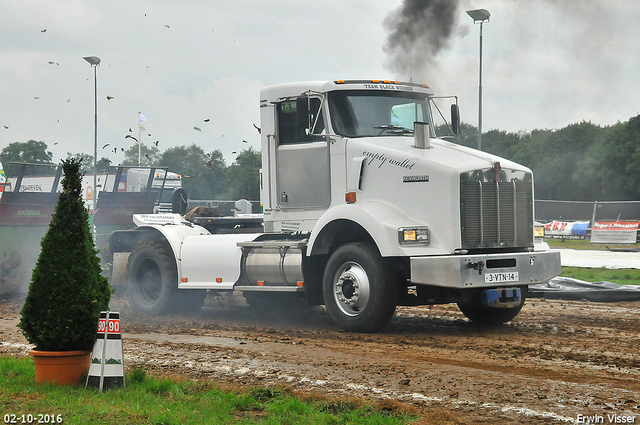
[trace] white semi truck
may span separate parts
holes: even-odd
[[[262,158],[261,197],[264,215],[252,232],[251,217],[205,218],[189,221],[178,215],[135,215],[136,229],[112,233],[110,247],[115,263],[126,264],[126,286],[132,307],[141,312],[155,314],[200,308],[208,291],[242,291],[249,305],[277,309],[297,299],[312,305],[324,305],[337,326],[347,331],[374,332],[387,325],[398,305],[424,305],[456,303],[467,318],[481,324],[500,324],[515,318],[528,295],[528,285],[543,283],[561,273],[560,254],[534,238],[533,177],[528,167],[436,137],[433,124],[434,96],[429,86],[413,83],[371,80],[289,83],[263,88],[260,97]],[[451,131],[457,135],[459,124],[457,103],[451,104]]]

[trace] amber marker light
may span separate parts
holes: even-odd
[[[400,244],[429,244],[429,229],[425,226],[426,227],[406,228],[400,228],[398,234],[399,232],[399,240]]]
[[[403,241],[406,242],[416,241],[416,231],[414,230],[405,230],[403,233]]]
[[[355,203],[356,201],[356,192],[347,192],[345,195],[345,201],[348,203]]]

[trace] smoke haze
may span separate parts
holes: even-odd
[[[468,32],[468,27],[458,28],[458,22],[460,5],[458,1],[444,0],[405,0],[398,9],[389,13],[383,22],[383,26],[388,33],[387,39],[383,49],[387,56],[384,66],[397,77],[406,80],[413,80],[426,81],[430,74],[430,69],[435,66],[438,53],[442,50],[450,46],[450,41],[453,35],[461,31]]]

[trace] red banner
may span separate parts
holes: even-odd
[[[632,244],[636,243],[638,229],[640,225],[640,221],[635,221],[631,222],[625,221],[611,221],[607,222],[599,221],[595,221],[592,227],[591,240],[592,243],[607,243],[628,244]]]
[[[628,222],[612,221],[614,222],[604,222],[596,221],[593,226],[593,229],[604,230],[638,230],[640,223],[640,221]]]

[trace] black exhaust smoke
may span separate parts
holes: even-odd
[[[394,73],[394,77],[405,79],[418,79],[425,82],[429,75],[429,69],[435,65],[438,53],[443,49],[449,47],[451,36],[456,32],[460,6],[458,1],[446,0],[405,0],[397,10],[390,12],[384,20],[383,25],[388,33],[387,39],[383,49],[387,55],[387,59],[384,65],[387,70]]]

